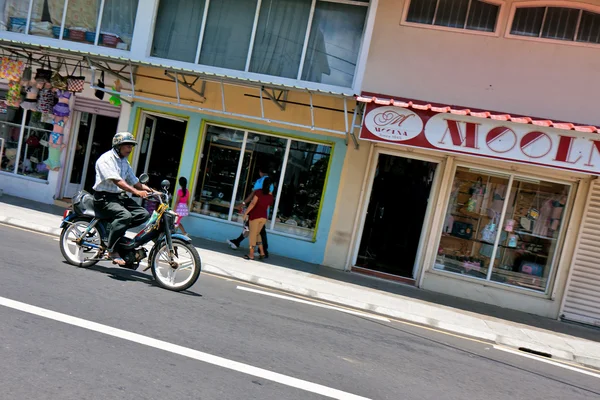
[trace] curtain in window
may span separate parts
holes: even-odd
[[[366,18],[367,7],[358,7],[346,4],[323,2],[317,2],[302,76],[302,80],[347,87],[352,87],[358,54],[360,49],[363,30]]]
[[[256,10],[257,0],[217,0],[210,3],[204,37],[201,51],[200,64],[239,70],[245,69]]]
[[[13,17],[18,18],[27,18],[28,14],[29,6],[29,1],[23,0],[4,0],[0,2],[0,5],[3,5],[2,10],[4,11],[7,18]],[[33,4],[31,17],[32,21],[40,21],[42,17],[43,8],[45,0],[33,0]]]
[[[8,20],[6,10],[7,12],[7,0],[0,0],[0,31],[6,31],[8,26]]]
[[[95,31],[96,27],[100,4],[100,0],[69,0],[65,22],[65,27],[70,29],[75,28],[80,28],[89,31]],[[53,25],[60,26],[63,14],[65,0],[47,0],[51,19]]]
[[[151,55],[158,57],[189,62],[194,62],[199,38],[205,5],[204,0],[161,0],[159,4]]]
[[[101,26],[101,31],[104,33],[116,34],[126,43],[130,45],[132,39],[138,5],[138,0],[105,0]]]
[[[298,71],[311,7],[311,0],[263,0],[261,8],[250,67],[251,72],[296,79],[298,75]]]

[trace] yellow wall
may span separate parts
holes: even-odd
[[[149,67],[139,67],[135,87],[136,95],[147,97],[163,101],[177,103],[177,94],[175,82],[165,75],[163,70]],[[310,109],[310,97],[308,93],[296,91],[289,91],[287,101],[304,104],[300,105],[287,103],[283,112],[273,102],[265,97],[263,102],[265,118],[310,126],[312,124]],[[225,108],[227,112],[247,115],[255,117],[262,117],[259,97],[261,91],[255,87],[235,86],[231,84],[224,84]],[[345,132],[344,115],[344,102],[342,98],[317,94],[313,94],[313,106],[330,108],[338,111],[326,110],[315,108],[314,115],[316,127]],[[211,114],[210,110],[222,110],[222,96],[220,83],[207,81],[205,91],[205,99],[179,84],[179,93],[182,104],[208,109],[202,113]],[[329,133],[317,130],[303,129],[273,122],[267,124],[271,126],[340,137],[341,134]],[[347,102],[348,112],[346,117],[350,125],[356,102],[350,98]],[[201,93],[202,81],[198,80],[192,88]],[[255,119],[230,116],[232,118],[257,122]],[[186,77],[187,82],[192,83],[193,79]]]
[[[324,264],[339,269],[346,269],[348,266],[347,256],[352,250],[351,242],[357,213],[359,213],[361,209],[360,199],[363,188],[363,179],[370,169],[368,163],[369,155],[372,144],[369,142],[361,141],[358,151],[353,147],[348,149],[340,180],[340,186],[324,259]]]

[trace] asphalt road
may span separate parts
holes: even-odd
[[[587,374],[495,349],[492,345],[397,322],[320,307],[311,302],[304,304],[266,294],[287,295],[280,292],[204,274],[188,293],[173,293],[154,286],[150,274],[114,268],[106,262],[90,269],[78,269],[63,262],[56,238],[0,225],[0,399],[104,399],[300,399],[353,398],[425,400],[430,399],[532,399],[557,400],[600,399],[600,373]]]

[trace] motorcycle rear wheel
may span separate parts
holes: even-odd
[[[177,267],[173,268],[168,261],[169,252],[166,243],[162,243],[160,248],[153,252],[149,261],[154,279],[160,287],[173,291],[184,291],[196,283],[201,271],[201,262],[199,254],[194,246],[182,240],[174,238],[172,240],[176,255],[173,260],[177,263]],[[175,278],[183,276],[179,281]]]
[[[88,268],[98,263],[100,260],[86,260],[86,259],[95,257],[98,249],[79,245],[73,241],[80,236],[85,231],[91,222],[85,219],[76,219],[62,230],[59,243],[61,252],[66,261],[70,264],[79,267]],[[93,228],[86,237],[86,241],[97,245],[101,244],[100,234],[96,228]]]

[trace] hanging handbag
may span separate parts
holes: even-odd
[[[494,220],[492,220],[486,225],[482,231],[481,236],[481,240],[484,242],[490,243],[494,244],[496,237],[496,228],[497,226]]]
[[[22,77],[25,67],[24,61],[14,60],[7,57],[3,57],[0,66],[0,78],[6,79],[10,81],[21,81]]]
[[[104,89],[105,87],[104,79],[105,79],[104,71],[101,72],[101,76],[98,80],[97,86],[100,88]],[[99,99],[99,100],[103,100],[104,98],[105,92],[102,90],[97,89],[95,92],[95,97]]]
[[[50,60],[49,55],[41,58],[41,67],[36,70],[35,80],[39,83],[46,83],[51,81],[52,75]],[[47,60],[47,65],[46,63]]]
[[[478,205],[480,205],[482,199],[485,192],[485,189],[482,182],[482,178],[478,176],[476,183],[473,184],[470,190],[471,196],[467,202],[467,212],[478,212]]]
[[[32,59],[31,55],[28,59],[27,63],[22,76],[22,81],[31,81],[32,77]]]
[[[19,81],[9,81],[8,85],[8,89],[5,102],[7,106],[15,107],[19,107],[21,102],[21,85]]]
[[[60,72],[61,68],[64,63],[64,59],[60,59],[57,67],[56,70],[52,76],[50,81],[53,88],[61,90],[66,90],[67,88],[67,79],[60,74]]]
[[[85,78],[83,75],[82,70],[81,61],[79,61],[72,71],[74,72],[67,77],[67,90],[73,92],[82,92],[84,88]],[[78,66],[80,75],[76,76],[74,75]]]
[[[40,143],[40,141],[38,137],[34,135],[32,135],[26,140],[26,144],[30,147],[34,148],[39,147]]]
[[[532,204],[527,213],[527,218],[531,220],[531,221],[535,221],[539,218],[540,214],[540,195],[539,188],[537,192],[534,199],[536,203],[535,206]]]

